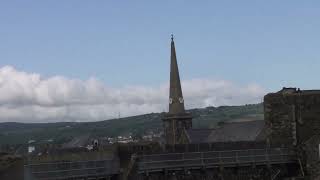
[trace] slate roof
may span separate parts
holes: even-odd
[[[187,135],[188,138],[190,143],[198,143],[221,142],[226,142],[247,141],[253,141],[258,140],[256,139],[263,140],[260,138],[265,136],[261,134],[265,132],[263,129],[264,129],[265,121],[261,120],[256,121],[234,122],[224,124],[220,127],[213,129],[190,129],[186,131]]]
[[[186,131],[187,135],[188,138],[190,143],[206,142],[207,139],[210,134],[213,130],[214,129],[190,129]]]

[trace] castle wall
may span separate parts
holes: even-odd
[[[310,176],[311,179],[320,180],[320,90],[313,90],[301,91],[294,88],[284,88],[284,89],[276,93],[267,94],[264,98],[265,119],[268,130],[267,137],[272,145],[295,146],[302,149],[302,153],[301,160],[306,171],[306,175]]]
[[[295,120],[294,107],[293,98],[285,95],[281,93],[273,93],[267,94],[264,98],[264,112],[266,124],[269,130],[267,136],[270,140],[272,144],[287,145],[293,145],[296,143],[295,130]]]
[[[268,138],[272,144],[287,145],[291,145],[295,146],[304,142],[311,138],[314,135],[320,133],[320,91],[301,91],[294,88],[286,88],[276,93],[272,93],[268,94],[264,97],[264,108],[266,125],[268,128]]]
[[[320,135],[316,135],[311,138],[306,142],[304,147],[306,159],[306,167],[307,171],[311,178],[311,179],[318,180],[320,179]]]
[[[320,91],[317,92],[319,93],[309,93],[311,94],[304,93],[300,95],[297,95],[297,102],[299,105],[297,109],[297,130],[298,140],[302,143],[306,141],[312,137],[317,134],[320,134]]]

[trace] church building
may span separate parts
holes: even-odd
[[[167,144],[182,144],[182,136],[184,133],[184,131],[192,128],[192,118],[191,114],[185,111],[184,102],[181,85],[176,54],[174,40],[172,35],[171,39],[171,43],[170,74],[170,81],[169,104],[169,112],[163,117],[164,129],[165,139]]]
[[[171,46],[170,69],[170,78],[169,101],[169,112],[163,117],[164,131],[166,144],[188,144],[192,143],[195,144],[199,143],[222,142],[249,141],[264,140],[264,121],[260,120],[255,121],[241,122],[227,123],[220,127],[213,129],[192,129],[192,115],[186,111],[184,105],[184,101],[180,79],[174,40],[172,35],[171,40]]]

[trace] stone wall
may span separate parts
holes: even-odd
[[[266,124],[268,128],[268,133],[267,137],[272,144],[287,145],[293,145],[296,143],[295,130],[295,126],[294,105],[294,101],[293,97],[285,93],[279,92],[277,93],[273,93],[267,94],[264,98],[264,112]]]
[[[23,168],[23,159],[20,157],[15,156],[7,154],[0,154],[0,179],[3,180],[22,180],[23,178],[24,173]]]
[[[316,135],[314,136],[304,143],[305,159],[306,167],[308,175],[310,175],[311,179],[316,180],[320,180],[320,135]]]
[[[285,145],[291,145],[295,146],[302,143],[306,141],[316,134],[320,131],[320,90],[306,90],[302,91],[298,89],[294,88],[285,88],[280,91],[276,93],[271,93],[267,94],[264,98],[264,109],[266,125],[268,129],[268,138],[272,144]]]
[[[302,93],[299,95],[297,95],[297,105],[298,103],[297,110],[297,132],[298,142],[302,143],[308,140],[315,135],[320,133],[320,91],[316,91],[318,92],[306,92]]]

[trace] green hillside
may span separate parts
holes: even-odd
[[[61,143],[69,140],[73,137],[85,134],[90,134],[94,136],[105,136],[112,137],[120,135],[126,135],[131,134],[134,136],[140,136],[144,134],[148,131],[158,132],[162,131],[162,123],[161,118],[164,113],[150,113],[152,114],[147,114],[117,119],[108,120],[96,122],[70,122],[48,123],[0,123],[0,144],[16,144],[25,143],[31,139],[39,141],[45,141],[51,139],[56,143]],[[193,115],[193,124],[194,128],[208,128],[216,126],[219,123],[232,120],[237,121],[250,120],[252,119],[263,120],[263,108],[262,104],[252,104],[254,105],[232,106],[211,107],[187,110]]]

